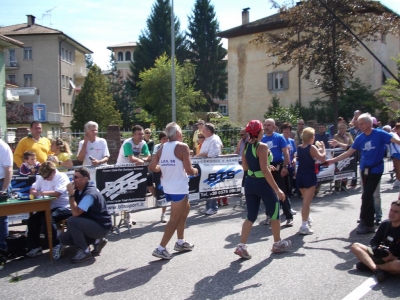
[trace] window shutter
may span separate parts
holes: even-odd
[[[284,72],[283,73],[283,89],[289,89],[289,81],[288,72],[286,71]]]
[[[269,91],[273,90],[273,75],[272,73],[268,73],[267,76],[268,86],[268,90],[271,90]]]

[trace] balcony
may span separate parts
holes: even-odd
[[[88,70],[86,67],[82,66],[76,66],[74,71],[75,77],[75,78],[80,79],[85,78],[87,76]]]
[[[61,122],[61,118],[62,114],[61,113],[57,113],[49,112],[47,114],[47,121],[50,123],[55,123],[60,124]]]
[[[10,60],[10,58],[6,58],[5,64],[5,68],[8,69],[17,69],[19,66],[17,59],[13,58],[15,59]]]

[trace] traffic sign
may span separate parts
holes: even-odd
[[[9,89],[11,92],[12,96],[31,96],[36,95],[36,88],[34,87],[27,87],[25,88],[9,88]]]

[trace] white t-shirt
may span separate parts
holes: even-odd
[[[36,182],[31,186],[38,191],[55,191],[61,193],[59,197],[51,202],[51,209],[59,207],[69,207],[69,198],[67,190],[67,185],[70,181],[68,177],[65,173],[60,172],[57,170],[55,170],[56,173],[54,177],[51,181],[44,180],[42,176],[38,175],[36,177]]]
[[[129,160],[129,156],[133,156],[138,158],[142,157],[146,157],[150,155],[151,154],[148,149],[147,144],[143,139],[139,144],[135,144],[132,138],[129,138],[124,141],[120,148],[116,164],[132,163]]]
[[[3,179],[5,176],[5,172],[4,167],[8,167],[13,166],[13,155],[11,149],[7,143],[5,143],[1,138],[0,141],[0,179]],[[1,190],[1,185],[0,188]]]
[[[96,137],[96,139],[93,143],[89,141],[88,141],[86,149],[86,153],[83,161],[83,165],[92,165],[91,160],[89,159],[89,155],[95,159],[100,160],[104,157],[109,157],[110,155],[107,144],[106,140],[102,138]],[[79,141],[78,155],[81,150],[84,142],[84,140]]]
[[[218,135],[213,134],[213,135],[205,139],[205,140],[201,146],[200,153],[200,154],[205,153],[207,154],[207,157],[216,157],[220,155],[221,155],[222,142]]]

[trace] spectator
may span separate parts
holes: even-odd
[[[112,222],[110,214],[108,212],[106,202],[103,196],[97,189],[95,185],[90,182],[90,178],[89,169],[82,167],[75,170],[73,180],[67,186],[69,196],[69,200],[72,216],[68,218],[68,230],[60,235],[60,241],[63,247],[66,246],[74,245],[78,250],[72,259],[72,263],[80,263],[92,258],[92,255],[100,255],[101,251],[108,241],[105,237],[112,227]],[[91,254],[89,244],[93,244],[94,249]]]
[[[291,128],[292,128],[290,123],[286,122],[284,123],[283,123],[281,127],[282,135],[285,139],[287,143],[289,155],[289,159],[288,170],[289,181],[285,181],[288,183],[287,189],[289,194],[289,197],[292,196],[292,192],[294,187],[294,176],[296,164],[295,152],[296,154],[297,150],[294,139],[290,138]]]
[[[334,138],[333,137],[335,134],[334,129],[334,125],[331,125],[328,130],[330,138]],[[344,119],[345,118],[339,117],[338,116],[337,125],[340,126],[338,125],[342,123],[345,122]]]
[[[350,126],[354,126],[355,123],[354,123],[358,118],[361,114],[361,111],[360,110],[356,110],[354,113],[352,120],[350,122]]]
[[[358,125],[358,121],[359,120],[355,119],[353,121],[353,126],[349,129],[349,133],[350,133],[353,139],[354,141],[356,137],[360,134],[361,134],[361,132]]]
[[[152,154],[154,150],[154,142],[151,138],[152,132],[150,128],[146,128],[144,132],[144,140],[146,143],[148,147],[150,154]]]
[[[199,135],[198,133],[197,148],[196,153],[200,153],[201,148],[203,143],[204,143],[205,139],[204,135],[201,132]]]
[[[201,135],[205,124],[204,120],[197,120],[199,121],[195,124],[193,124],[198,126],[198,129],[194,132],[193,139],[193,150],[195,155],[199,154],[200,153],[196,152],[197,150],[198,142],[198,136],[200,133]]]
[[[123,143],[120,149],[117,161],[117,164],[130,163],[134,163],[137,165],[142,165],[146,161],[151,160],[150,152],[148,148],[147,144],[144,140],[144,132],[143,127],[139,125],[135,125],[132,129],[132,138],[126,139]]]
[[[400,187],[400,146],[394,143],[390,143],[390,150],[391,156],[393,160],[393,165],[396,176],[396,180],[393,185],[393,187]],[[397,136],[396,137],[400,139],[400,123],[397,123],[395,127],[395,132],[392,134]]]
[[[378,282],[381,282],[385,280],[388,274],[393,274],[397,275],[400,274],[400,200],[392,202],[389,214],[389,219],[382,222],[378,228],[375,234],[372,238],[369,247],[360,243],[355,243],[351,246],[351,250],[356,256],[359,261],[356,265],[356,268],[361,271],[373,271]]]
[[[242,128],[240,131],[239,136],[240,134],[240,139],[237,144],[236,151],[235,149],[235,154],[237,154],[240,156],[242,156],[244,148],[246,144],[249,140],[249,136],[245,128]]]
[[[85,133],[84,140],[79,141],[78,156],[78,160],[83,162],[83,165],[96,166],[106,163],[108,160],[110,155],[107,144],[106,140],[102,138],[97,137],[98,133],[98,123],[90,121],[85,124],[84,129]]]
[[[40,164],[36,159],[36,155],[34,152],[30,151],[25,151],[23,155],[23,157],[24,161],[19,170],[19,174],[22,175],[26,176],[31,175],[36,175],[39,169],[40,165]]]
[[[71,168],[73,167],[73,163],[70,157],[71,157],[71,153],[69,145],[60,138],[59,137],[51,141],[51,151],[55,154],[48,157],[48,160],[53,162],[57,167],[67,168]]]
[[[57,171],[55,163],[47,161],[43,163],[40,167],[36,182],[32,186],[30,193],[36,198],[46,196],[57,198],[51,202],[50,206],[51,210],[52,232],[52,241],[48,241],[47,231],[45,231],[45,237],[48,242],[53,244],[53,257],[55,260],[60,258],[62,254],[62,249],[57,236],[57,223],[63,220],[68,219],[71,215],[71,211],[69,208],[69,204],[67,190],[67,184],[70,182],[68,176],[64,173]],[[29,217],[27,226],[28,232],[27,242],[28,250],[27,257],[34,257],[42,254],[42,248],[40,245],[40,235],[42,226],[46,226],[45,211],[41,211],[35,213]]]
[[[49,154],[53,154],[50,149],[51,143],[49,139],[41,136],[42,132],[42,124],[37,121],[33,121],[30,126],[30,132],[27,137],[22,138],[19,142],[14,152],[14,162],[19,169],[23,162],[23,155],[25,151],[31,151],[35,153],[39,163],[42,163],[46,161]]]
[[[13,169],[13,157],[11,149],[7,143],[5,143],[0,137],[0,181],[1,193],[2,195],[6,194],[9,198],[11,195],[11,181],[13,172],[12,167]],[[0,219],[0,251],[7,251],[7,246],[6,239],[8,235],[8,217],[3,215]]]
[[[315,135],[315,141],[319,141],[324,143],[325,149],[328,149],[329,147],[329,141],[330,137],[328,133],[326,133],[326,125],[322,123],[321,122],[318,126],[318,134]]]
[[[295,139],[296,147],[297,148],[299,144],[301,144],[302,143],[301,134],[305,127],[305,123],[303,119],[299,119],[297,123],[297,128],[294,139]]]

